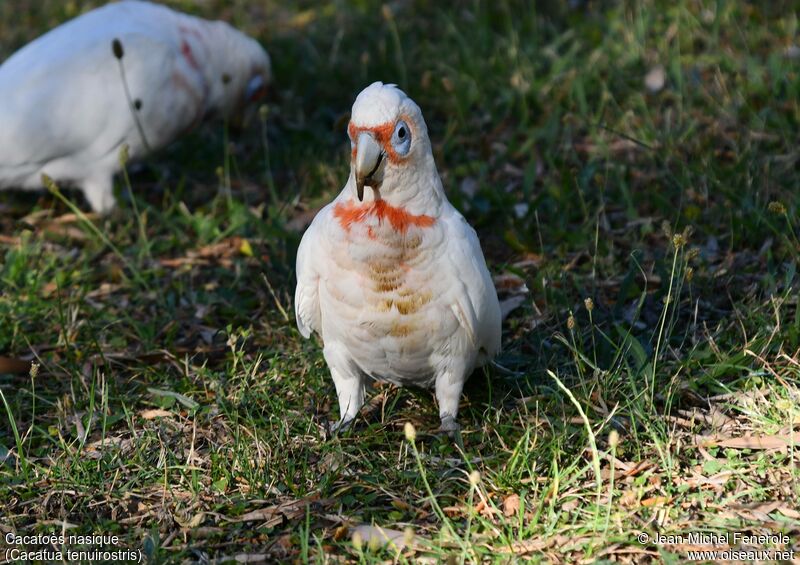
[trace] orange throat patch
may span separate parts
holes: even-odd
[[[355,202],[337,203],[332,212],[343,229],[349,231],[353,224],[363,223],[371,217],[375,217],[381,224],[387,220],[394,230],[400,233],[406,233],[409,227],[427,228],[435,224],[435,218],[425,215],[414,215],[402,208],[392,206],[383,200],[377,200],[369,203],[357,204]]]

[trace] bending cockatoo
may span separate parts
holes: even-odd
[[[501,344],[501,315],[497,296],[475,232],[445,196],[434,161],[424,119],[418,105],[396,86],[375,82],[360,93],[354,104],[348,131],[352,146],[350,179],[335,200],[320,211],[304,235],[297,255],[296,322],[304,338],[317,331],[324,344],[323,352],[337,390],[340,412],[337,428],[352,422],[363,403],[366,377],[399,385],[414,385],[435,389],[443,431],[457,431],[456,417],[463,384],[474,368],[495,356]]]
[[[112,177],[119,169],[120,147],[128,145],[132,160],[164,146],[206,118],[216,114],[232,120],[243,118],[250,105],[263,95],[271,76],[270,58],[257,42],[223,22],[210,22],[147,2],[128,0],[98,8],[55,28],[18,51],[0,66],[0,188],[41,188],[41,174],[81,188],[94,211],[106,212],[114,206]]]

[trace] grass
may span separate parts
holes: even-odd
[[[0,373],[0,497],[3,533],[117,533],[120,547],[140,549],[150,561],[344,562],[683,561],[692,548],[685,543],[654,543],[655,536],[706,532],[783,533],[796,551],[800,542],[798,430],[800,425],[800,311],[797,297],[800,87],[797,16],[791,5],[709,2],[542,3],[535,6],[508,1],[443,3],[176,1],[170,5],[201,15],[226,19],[263,41],[275,61],[276,97],[242,139],[228,138],[221,124],[206,125],[118,179],[119,210],[107,218],[85,217],[79,195],[0,193],[0,356],[35,361],[35,371]],[[423,108],[448,196],[478,230],[492,272],[520,275],[532,293],[504,324],[503,349],[496,366],[474,373],[462,399],[463,448],[435,434],[439,419],[430,393],[379,386],[351,432],[328,438],[325,424],[336,417],[335,392],[317,342],[302,340],[293,322],[294,256],[302,231],[316,209],[337,194],[347,177],[346,117],[355,95],[374,79],[399,83]],[[0,58],[93,3],[12,0],[0,3]]]

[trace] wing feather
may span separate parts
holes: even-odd
[[[456,210],[447,220],[448,232],[445,238],[447,249],[446,256],[454,273],[456,293],[451,307],[459,322],[466,331],[474,347],[484,352],[487,357],[492,357],[500,350],[501,332],[501,314],[496,292],[484,258],[476,232]]]
[[[320,281],[320,274],[317,268],[318,261],[314,262],[314,255],[320,251],[321,223],[318,215],[304,234],[298,250],[296,266],[297,285],[295,295],[295,309],[297,326],[302,336],[308,339],[313,332],[321,333],[321,314],[319,289]]]

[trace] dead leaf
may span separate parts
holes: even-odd
[[[665,505],[670,503],[672,499],[671,497],[663,496],[656,496],[645,499],[641,501],[641,505],[645,507],[660,506]]]
[[[513,543],[510,550],[515,554],[520,555],[534,552],[538,552],[547,547],[548,547],[548,543],[542,539],[533,539]]]
[[[579,507],[579,500],[576,498],[572,498],[561,505],[561,510],[565,512],[570,513]]]
[[[298,500],[290,500],[277,505],[255,510],[234,518],[225,518],[231,522],[265,521],[264,527],[270,527],[282,523],[284,519],[293,520],[305,515],[306,509],[309,504],[316,503],[325,506],[331,504],[331,499],[326,499],[320,500],[318,494],[314,494]]]
[[[726,512],[749,521],[756,521],[768,524],[772,527],[777,527],[777,523],[769,514],[781,506],[781,502],[773,503],[764,503],[752,505],[731,505],[726,508]]]
[[[277,516],[281,518],[278,522],[282,521],[282,514],[277,506],[265,508],[252,511],[235,518],[233,521],[239,522],[258,521],[269,521],[273,519]]]
[[[685,427],[690,429],[692,423],[700,421],[707,424],[714,430],[718,432],[722,432],[726,431],[734,426],[735,420],[727,416],[720,410],[716,406],[712,406],[709,411],[705,411],[695,408],[691,410],[678,410],[678,413],[686,419],[675,418],[676,421]]]
[[[774,435],[770,436],[763,435],[761,436],[748,436],[736,438],[725,438],[705,437],[701,436],[696,438],[696,443],[702,447],[724,447],[736,449],[745,449],[766,450],[786,448],[793,444],[789,435],[783,436]],[[800,445],[796,440],[793,445]]]
[[[500,512],[499,510],[489,505],[486,500],[480,500],[476,505],[474,509],[479,514],[484,516],[489,517],[495,514],[499,514]]]
[[[280,535],[275,542],[275,547],[279,548],[285,552],[290,551],[294,545],[292,540],[292,536],[288,534]]]
[[[507,273],[506,273],[493,277],[493,282],[498,293],[521,294],[526,294],[529,292],[524,279],[514,274]]]
[[[767,502],[762,502],[746,504],[737,504],[733,503],[729,505],[729,508],[735,511],[753,511],[768,514],[783,506],[783,502],[779,501],[769,501]]]
[[[785,516],[796,520],[800,519],[800,512],[784,505],[778,508],[776,510]]]
[[[223,528],[208,526],[203,526],[199,527],[196,527],[187,532],[193,539],[199,539],[211,537],[219,534],[225,530]]]
[[[628,468],[623,474],[626,477],[633,477],[639,475],[640,473],[653,467],[656,465],[650,461],[644,460],[637,463],[633,466]]]
[[[192,529],[196,528],[202,524],[205,519],[205,513],[201,511],[194,515],[189,521],[185,522],[180,521],[177,517],[174,517],[175,521],[184,529]]]
[[[629,490],[624,492],[620,499],[620,504],[625,507],[631,507],[635,504],[638,499],[638,495],[636,491]]]
[[[515,515],[519,512],[520,506],[520,498],[518,494],[514,493],[506,497],[503,502],[503,512],[506,517],[510,517]]]
[[[576,151],[592,155],[607,152],[613,155],[624,153],[630,153],[641,150],[642,146],[634,141],[627,139],[616,139],[600,144],[582,141],[574,143],[573,146]]]
[[[123,284],[114,284],[106,282],[102,282],[97,288],[90,291],[86,294],[86,298],[98,298],[107,296],[123,288]]]
[[[524,254],[522,259],[518,261],[513,264],[514,267],[519,269],[532,268],[530,267],[537,268],[544,262],[544,258],[541,254],[531,253]]]
[[[222,563],[227,563],[232,561],[238,563],[267,563],[274,559],[269,554],[257,553],[247,554],[249,553],[242,553],[231,556],[226,556],[218,558],[216,561]]]
[[[80,243],[88,241],[89,237],[85,231],[73,225],[61,224],[44,224],[40,229],[50,235],[61,237]]]
[[[140,415],[143,419],[149,420],[160,417],[170,417],[174,416],[172,413],[162,409],[149,409],[141,412]]]
[[[411,540],[407,540],[406,532],[401,531],[378,526],[360,525],[352,529],[351,539],[356,535],[360,536],[363,543],[369,546],[377,545],[379,547],[390,545],[394,548],[399,551],[405,548]]]
[[[86,445],[84,448],[84,454],[91,459],[100,459],[104,450],[113,447],[117,448],[122,451],[130,447],[133,442],[131,438],[124,438],[117,436],[110,436]]]
[[[692,471],[692,476],[688,478],[682,477],[676,477],[675,482],[676,485],[686,484],[693,488],[708,487],[718,490],[722,488],[734,474],[732,471],[724,471],[716,474],[710,477],[706,477],[700,473]]]
[[[173,268],[188,265],[209,265],[215,263],[225,266],[231,266],[233,257],[240,256],[248,257],[253,255],[253,249],[250,241],[237,236],[224,239],[221,241],[188,251],[184,257],[168,258],[163,258],[158,261],[162,266]]]
[[[492,278],[500,301],[501,313],[501,319],[505,319],[510,313],[524,303],[529,290],[526,285],[525,280],[515,274],[505,273]]]
[[[16,358],[4,357],[0,356],[0,373],[11,373],[13,374],[18,373],[20,374],[29,372],[31,366],[31,362]]]

